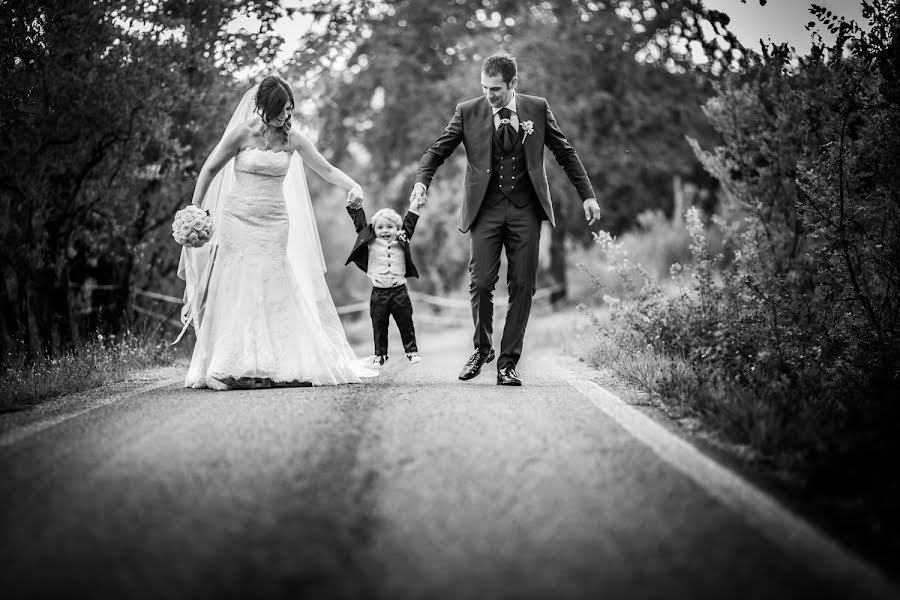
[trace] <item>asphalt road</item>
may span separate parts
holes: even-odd
[[[394,358],[378,379],[356,386],[224,392],[186,390],[176,384],[102,405],[0,447],[0,589],[4,597],[183,598],[855,598],[864,594],[852,579],[831,577],[781,546],[633,436],[570,384],[576,374],[549,349],[531,348],[519,368],[527,384],[520,389],[495,386],[494,363],[476,380],[461,383],[455,378],[468,353],[467,333],[420,339],[425,362],[411,367]]]

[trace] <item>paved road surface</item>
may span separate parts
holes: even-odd
[[[470,383],[455,380],[468,349],[466,333],[421,339],[427,360],[415,366],[393,364],[375,382],[334,388],[216,392],[185,390],[176,384],[104,405],[0,447],[0,586],[5,597],[180,598],[818,598],[864,597],[858,583],[789,553],[629,433],[570,384],[569,363],[555,361],[552,352],[532,347],[521,365],[525,388],[496,387],[492,367]]]

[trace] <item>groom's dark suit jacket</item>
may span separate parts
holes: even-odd
[[[491,150],[494,128],[492,108],[485,96],[458,103],[453,117],[443,133],[421,159],[415,181],[429,186],[438,167],[449,157],[461,141],[465,145],[468,163],[466,172],[464,199],[458,215],[458,228],[464,233],[468,231],[480,209],[491,177],[492,154]],[[516,93],[517,111],[521,133],[524,121],[533,121],[534,132],[524,137],[524,148],[527,172],[547,219],[555,226],[555,220],[543,158],[543,147],[548,147],[575,187],[582,200],[595,197],[587,174],[578,156],[559,127],[545,98]]]
[[[372,226],[367,220],[364,209],[347,207],[348,212],[352,219],[358,235],[350,254],[344,264],[355,263],[362,271],[367,272],[369,256],[368,247],[369,242],[375,239],[376,235]],[[405,259],[406,277],[420,277],[412,260],[409,241],[413,235],[418,218],[417,213],[408,212],[404,217],[398,242],[403,249]]]

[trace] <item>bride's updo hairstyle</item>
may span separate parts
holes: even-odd
[[[294,98],[289,84],[280,77],[272,75],[264,78],[259,85],[256,97],[256,109],[266,126],[263,135],[267,136],[269,129],[269,122],[273,117],[277,117],[286,105],[294,106]],[[280,129],[286,144],[292,122],[292,118],[290,114]]]

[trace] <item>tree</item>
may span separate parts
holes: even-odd
[[[896,392],[900,371],[900,201],[900,147],[898,5],[895,0],[880,0],[865,4],[868,32],[816,5],[811,12],[837,36],[830,47],[817,41],[808,57],[797,57],[786,45],[770,45],[752,68],[725,78],[704,109],[723,139],[717,148],[703,150],[695,143],[698,156],[727,192],[730,223],[725,228],[726,244],[734,258],[696,297],[715,307],[718,318],[703,320],[694,299],[659,320],[672,334],[645,339],[663,352],[689,357],[700,378],[725,396],[762,408],[779,427],[772,430],[754,423],[765,445],[791,447],[820,475],[831,478],[854,478],[868,472],[872,457],[896,450]],[[839,462],[848,470],[833,468]]]
[[[279,41],[267,35],[280,11],[277,2],[212,0],[201,2],[166,1],[12,0],[6,3],[1,47],[3,89],[0,95],[0,211],[3,215],[0,264],[4,286],[0,299],[0,351],[4,357],[19,336],[33,357],[74,340],[98,323],[80,317],[102,302],[107,326],[121,327],[129,308],[129,289],[137,266],[145,279],[166,260],[154,241],[179,204],[186,204],[197,167],[226,120],[235,96],[225,103],[221,84],[258,57],[271,61]],[[258,15],[263,25],[259,34],[225,34],[224,25],[240,12]]]
[[[643,208],[671,206],[673,174],[708,181],[683,139],[685,133],[708,140],[712,134],[703,119],[699,104],[712,92],[708,82],[713,74],[724,72],[743,57],[739,44],[726,30],[727,16],[705,9],[698,0],[617,2],[613,4],[568,0],[535,3],[471,0],[440,4],[408,0],[370,4],[355,14],[359,37],[348,51],[345,71],[330,88],[322,108],[323,135],[335,148],[332,158],[339,161],[354,145],[367,149],[369,181],[380,198],[382,190],[409,190],[418,158],[445,125],[456,101],[481,94],[477,76],[481,58],[501,48],[521,58],[521,90],[546,94],[554,111],[584,161],[606,213],[606,227],[625,230]],[[558,170],[550,169],[552,192],[557,204],[560,229],[553,235],[556,279],[562,278],[564,236],[589,240],[578,201]],[[462,167],[460,151],[454,164],[445,166],[435,185]],[[457,199],[440,200],[440,210],[452,210]],[[385,199],[399,204],[405,198],[392,196]],[[396,186],[396,178],[402,175],[405,184]],[[446,239],[443,223],[438,236]],[[704,33],[711,27],[718,37]]]

